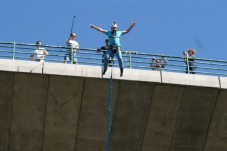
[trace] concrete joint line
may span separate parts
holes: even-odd
[[[222,88],[220,76],[218,76],[219,86],[220,90]]]
[[[162,71],[160,71],[160,75],[161,83],[163,83]]]

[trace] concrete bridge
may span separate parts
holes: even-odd
[[[102,80],[101,78],[101,67],[53,63],[42,63],[26,61],[0,60],[0,151],[105,151],[107,131],[107,122],[110,69]],[[124,77],[119,77],[119,69],[113,69],[113,100],[111,120],[112,125],[111,130],[110,151],[227,151],[227,78],[212,76],[194,75],[166,72],[125,69]]]

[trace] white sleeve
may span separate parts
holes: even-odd
[[[33,54],[36,55],[38,54],[38,51],[36,50],[34,50]]]

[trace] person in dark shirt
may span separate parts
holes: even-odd
[[[109,39],[105,39],[105,46],[103,46],[97,49],[96,52],[98,53],[103,52],[102,61],[103,64],[104,62],[104,57],[106,53],[106,52],[109,48]],[[112,62],[113,60],[112,56],[111,56],[108,62],[108,66],[111,67],[112,66]]]

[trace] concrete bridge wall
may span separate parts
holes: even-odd
[[[107,122],[110,69],[102,80],[101,78],[101,68],[93,66],[71,65],[25,61],[0,60],[0,151],[105,151],[107,131]],[[191,75],[176,73],[125,69],[124,77],[119,77],[119,69],[113,68],[113,87],[111,124],[112,122],[111,134],[110,151],[227,151],[227,78],[210,76],[195,75]]]

